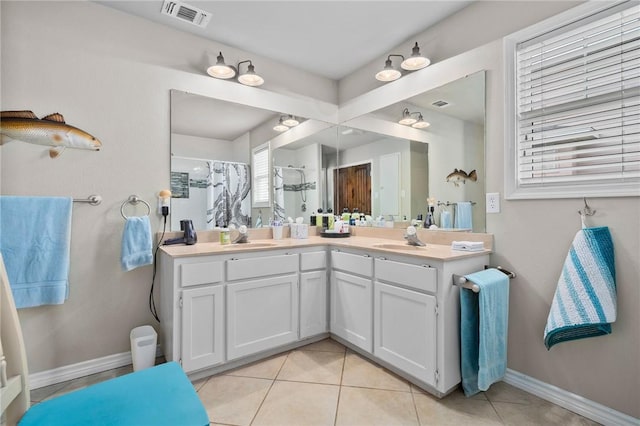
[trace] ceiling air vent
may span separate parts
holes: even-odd
[[[432,103],[433,106],[441,108],[446,106],[450,104],[449,103],[445,101],[441,100],[437,101]]]
[[[179,1],[175,1],[165,0],[162,9],[162,14],[163,14],[185,21],[203,28],[207,26],[211,18],[212,14]]]

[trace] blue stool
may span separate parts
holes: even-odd
[[[37,404],[30,408],[19,422],[20,426],[39,425],[60,425],[71,426],[75,425],[126,426],[166,425],[171,426],[202,426],[209,425],[208,415],[191,383],[179,365],[175,361],[122,376]]]

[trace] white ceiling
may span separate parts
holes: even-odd
[[[469,5],[472,1],[453,0],[443,1],[424,0],[420,1],[252,1],[210,1],[186,0],[186,4],[213,13],[211,21],[205,29],[183,21],[161,14],[163,0],[117,1],[96,1],[103,5],[240,49],[267,57],[293,67],[333,79],[338,80],[376,59],[391,53],[410,54],[413,40],[409,42],[403,52],[390,51],[448,16]]]

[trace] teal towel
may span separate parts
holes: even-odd
[[[144,216],[140,217],[128,217],[125,224],[122,240],[121,259],[122,270],[129,271],[144,265],[148,265],[153,263],[152,246],[152,240],[149,216]]]
[[[471,202],[456,202],[455,219],[455,228],[462,229],[473,229],[472,218],[473,214]]]
[[[460,329],[461,347],[461,362],[462,384],[465,395],[470,396],[488,389],[490,385],[502,379],[506,373],[507,353],[508,310],[509,292],[509,279],[504,273],[496,269],[488,269],[468,275],[465,277],[480,287],[480,293],[474,293],[471,289],[461,288],[460,292],[461,314]]]
[[[207,412],[189,379],[177,363],[170,362],[112,379],[44,401],[32,406],[19,422],[19,426],[76,426],[150,426],[209,426],[209,420]]]
[[[72,199],[59,197],[36,197],[0,196],[0,250],[3,256],[16,307],[23,308],[54,304],[62,304],[68,297],[68,285],[72,208]]]
[[[544,333],[544,343],[548,349],[560,342],[603,335],[611,333],[611,325],[616,319],[616,286],[613,242],[608,227],[584,228],[576,234],[565,261],[548,317]]]

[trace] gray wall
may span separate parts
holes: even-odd
[[[37,372],[129,350],[128,332],[135,326],[152,322],[145,303],[152,273],[149,267],[123,274],[118,262],[123,221],[119,211],[121,202],[134,193],[151,202],[158,190],[166,188],[169,177],[169,89],[176,88],[212,93],[219,84],[203,74],[202,52],[222,48],[231,57],[239,52],[183,33],[176,33],[90,2],[1,2],[2,109],[31,109],[39,116],[58,111],[71,123],[101,138],[105,148],[98,153],[67,150],[58,160],[49,160],[43,148],[13,142],[2,147],[1,194],[84,196],[99,192],[106,199],[100,207],[75,205],[72,235],[71,297],[65,305],[20,310],[31,372]],[[592,224],[610,226],[615,244],[618,281],[618,317],[612,335],[561,344],[548,351],[543,347],[542,334],[559,273],[570,242],[580,225],[576,211],[583,207],[580,199],[516,201],[502,201],[502,213],[487,216],[487,231],[495,235],[495,253],[491,262],[516,270],[519,277],[511,282],[509,353],[510,368],[638,418],[637,390],[640,386],[640,292],[639,288],[640,210],[638,198],[590,199],[590,204],[598,211]],[[504,97],[500,41],[491,41],[575,5],[568,2],[478,2],[415,38],[435,62],[485,44],[487,77],[487,192],[503,192],[504,143],[502,106]],[[349,99],[378,85],[372,76],[383,59],[337,83],[262,60],[261,72],[271,72],[266,89],[296,92],[330,102]],[[277,77],[275,69],[285,69],[285,77]],[[408,50],[413,39],[398,49]],[[152,225],[160,227],[156,217]]]

